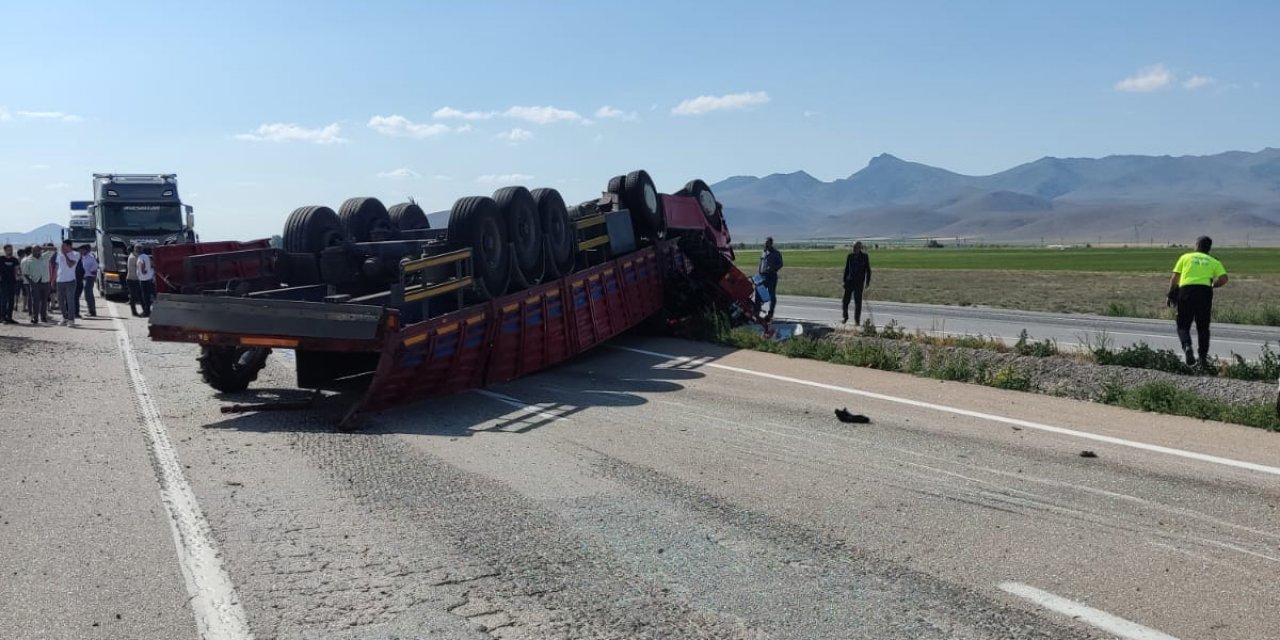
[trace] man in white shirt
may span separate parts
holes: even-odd
[[[155,294],[155,274],[149,249],[140,249],[137,253],[138,257],[137,264],[138,278],[141,290],[142,313],[140,317],[149,317],[150,313],[152,300]]]
[[[80,254],[74,250],[71,240],[64,240],[55,258],[56,270],[56,288],[61,314],[63,318],[62,325],[67,326],[75,326],[75,315],[77,303],[77,288],[79,280],[76,273],[80,258]]]
[[[84,275],[83,287],[84,293],[84,300],[90,317],[96,317],[96,303],[94,295],[94,287],[97,278],[99,266],[96,256],[92,253],[89,245],[85,244],[79,248]]]

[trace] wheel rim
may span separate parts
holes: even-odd
[[[492,219],[486,219],[483,224],[481,230],[481,239],[480,243],[483,254],[482,258],[491,272],[497,270],[500,262],[499,241],[499,229],[497,223]]]
[[[648,210],[652,212],[657,210],[658,204],[656,189],[650,184],[646,184],[644,188],[644,200]]]
[[[709,190],[704,190],[698,193],[698,200],[700,205],[703,209],[704,213],[707,217],[713,216],[715,211],[715,200],[713,195]]]

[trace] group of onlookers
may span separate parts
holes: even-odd
[[[71,240],[64,240],[59,248],[50,243],[20,249],[15,253],[12,245],[5,245],[0,256],[0,324],[18,324],[13,315],[19,307],[27,313],[31,324],[48,323],[51,309],[60,311],[62,326],[75,326],[77,319],[85,317],[81,314],[81,301],[89,317],[97,317],[94,291],[100,267],[97,257],[86,243],[76,248]],[[155,274],[150,256],[140,245],[134,245],[128,258],[126,280],[133,316],[150,316],[151,302],[155,294],[154,280]]]

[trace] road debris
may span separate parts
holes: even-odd
[[[853,414],[848,411],[847,407],[835,410],[835,415],[841,422],[848,423],[866,424],[871,422],[870,418],[864,415],[858,414]]]
[[[1080,452],[1079,456],[1083,458],[1096,458],[1098,457],[1096,453],[1090,450],[1084,450]]]

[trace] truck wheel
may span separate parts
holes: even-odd
[[[503,295],[507,288],[509,280],[510,260],[506,228],[495,201],[487,197],[468,197],[457,200],[451,210],[448,228],[448,242],[451,249],[471,248],[473,253],[472,262],[474,275],[482,299],[489,299]]]
[[[626,177],[624,184],[624,201],[638,227],[642,230],[646,231],[650,238],[655,239],[660,238],[664,227],[664,217],[662,212],[661,201],[653,181],[647,172],[642,170],[629,173]]]
[[[418,204],[411,202],[395,204],[389,209],[388,214],[392,225],[399,230],[406,230],[429,229],[430,225],[424,210]]]
[[[610,179],[607,186],[606,193],[615,194],[621,198],[624,195],[626,175],[618,175]]]
[[[312,206],[295,209],[286,220],[283,236],[283,248],[288,253],[319,253],[328,247],[342,245],[346,239],[342,224],[337,214],[331,208],[320,206]]]
[[[514,247],[514,260],[525,281],[531,284],[537,283],[543,275],[542,249],[543,245],[543,233],[536,203],[528,190],[523,187],[516,186],[503,188],[495,192],[493,197],[507,225],[507,237]]]
[[[392,224],[387,209],[378,199],[369,197],[359,197],[346,200],[340,207],[338,215],[349,238],[355,242],[385,241],[392,237]]]
[[[569,217],[568,210],[561,195],[556,189],[537,189],[531,192],[537,207],[543,231],[547,235],[550,254],[547,258],[548,262],[554,264],[557,272],[564,274],[570,273],[574,265],[575,242],[576,238]]]
[[[715,197],[707,184],[702,179],[696,179],[687,183],[680,194],[696,198],[708,223],[717,230],[721,230],[723,226],[723,219],[719,211]]]
[[[238,392],[246,390],[251,382],[257,379],[259,373],[264,367],[272,349],[259,347],[252,348],[217,346],[204,346],[198,359],[201,376],[205,383],[221,392]]]

